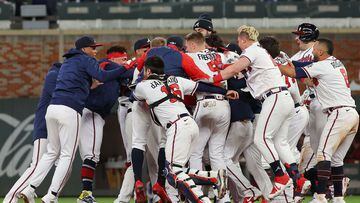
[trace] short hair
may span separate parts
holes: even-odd
[[[147,58],[145,62],[145,69],[150,69],[152,73],[158,74],[159,75],[164,74],[164,63],[162,59],[160,57],[156,56],[152,56],[152,57]]]
[[[166,46],[167,42],[167,40],[165,38],[161,37],[155,37],[152,41],[151,39],[150,46],[151,47],[157,47]]]
[[[334,48],[333,43],[330,39],[322,38],[320,38],[316,41],[318,41],[318,43],[325,45],[327,49],[327,53],[330,55],[333,55]]]
[[[185,36],[185,40],[188,41],[192,41],[196,43],[197,44],[201,44],[205,43],[205,39],[203,35],[199,32],[192,32],[190,33]]]
[[[245,36],[243,35],[247,36],[247,38],[254,41],[258,41],[259,32],[252,26],[245,25],[241,25],[243,26],[240,26],[237,30],[239,36]]]
[[[114,46],[110,47],[107,51],[106,54],[114,53],[121,52],[123,53],[124,52],[126,53],[127,52],[126,48],[125,48],[121,46]]]
[[[216,51],[221,52],[227,51],[226,47],[223,40],[222,39],[219,35],[215,33],[211,33],[205,40],[208,46],[212,47],[216,49]]]
[[[270,54],[272,58],[276,58],[280,53],[280,47],[279,42],[275,37],[271,36],[266,36],[259,40],[260,45]]]

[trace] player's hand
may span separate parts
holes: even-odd
[[[226,96],[228,99],[238,99],[239,97],[239,93],[236,91],[232,90],[228,90]]]
[[[95,79],[92,80],[92,84],[90,88],[90,89],[94,89],[103,84],[105,84]]]

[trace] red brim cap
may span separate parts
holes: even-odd
[[[97,43],[93,45],[90,47],[96,47],[103,46],[103,44],[102,44]]]

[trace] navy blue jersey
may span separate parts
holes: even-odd
[[[235,100],[229,100],[229,102],[231,110],[231,122],[234,122],[244,120],[251,120],[255,118],[254,114],[260,112],[261,110],[261,102],[260,105],[260,111],[255,107],[257,107],[255,103],[259,103],[259,101],[254,99],[250,93],[248,92],[241,91],[242,88],[246,87],[246,82],[244,78],[242,79],[238,79],[232,78],[228,80],[227,79],[228,84],[228,88],[231,90],[235,90],[239,92],[239,99]]]
[[[54,91],[56,84],[57,77],[61,66],[61,63],[54,63],[49,70],[46,76],[43,87],[40,99],[39,100],[36,111],[35,116],[34,122],[33,139],[34,140],[42,138],[47,138],[47,131],[45,118],[46,112],[51,100],[53,91]]]
[[[134,69],[126,71],[118,80],[116,80],[108,81],[94,89],[90,90],[90,92],[85,104],[85,107],[91,110],[92,111],[97,113],[103,118],[110,114],[112,108],[116,102],[118,97],[119,97],[120,91],[120,86],[122,82],[122,80],[128,79],[133,76]],[[120,68],[120,67],[121,66],[106,59],[104,59],[98,62],[108,62],[110,63],[105,66],[104,70],[109,71],[114,70]]]
[[[90,91],[90,86],[93,78],[101,82],[111,81],[117,78],[127,70],[123,67],[110,71],[104,71],[100,69],[98,61],[95,58],[91,57],[80,50],[74,49],[70,49],[70,51],[63,56],[66,58],[60,70],[58,75],[56,87],[54,91],[51,103],[52,104],[64,105],[69,107],[81,114]]]

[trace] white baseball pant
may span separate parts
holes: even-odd
[[[29,182],[32,186],[38,187],[44,179],[51,168],[59,156],[59,161],[54,173],[52,181],[48,191],[59,193],[64,186],[71,173],[73,160],[74,160],[79,140],[79,136],[81,115],[71,108],[63,105],[49,105],[45,118],[46,118],[46,122],[48,135],[48,141],[47,150],[41,159],[38,166],[35,170],[34,173]]]
[[[48,142],[48,140],[44,138],[39,138],[41,139],[36,139],[33,143],[33,150],[32,161],[30,165],[12,187],[8,193],[6,195],[3,201],[3,203],[17,203],[18,201],[18,194],[23,190],[29,185],[29,180],[32,176],[35,170],[38,166],[40,160],[43,155],[46,151],[46,147]]]
[[[280,159],[283,163],[294,163],[295,161],[290,148],[287,137],[290,120],[290,116],[292,111],[294,107],[294,103],[288,91],[283,91],[276,94],[271,95],[265,99],[262,105],[262,108],[256,128],[255,133],[254,142],[261,153],[267,162],[270,163]]]
[[[354,108],[350,107],[343,107],[334,110],[330,113],[326,124],[322,134],[321,135],[319,145],[316,156],[318,162],[321,161],[331,161],[331,166],[336,167],[343,166],[343,160],[347,152],[350,147],[357,132],[359,123],[359,116],[357,112]]]
[[[131,103],[129,104],[119,103],[119,105],[117,111],[118,119],[120,127],[120,130],[122,138],[126,153],[127,158],[126,160],[127,162],[131,162],[132,138],[132,135],[128,132],[132,125],[132,112],[129,112],[128,114],[128,110],[131,109],[132,104]]]
[[[99,114],[92,111],[86,108],[84,108],[81,119],[80,135],[79,146],[80,155],[82,159],[82,160],[89,159],[95,162],[96,163],[98,163],[100,158],[100,152],[103,136],[103,129],[105,122],[105,121]]]
[[[300,157],[299,170],[302,173],[312,168],[314,168],[317,162],[316,159],[316,152],[318,148],[320,137],[325,126],[327,119],[327,115],[323,111],[321,105],[316,97],[311,100],[309,107],[309,122],[306,131],[309,134],[304,139]]]
[[[196,137],[192,146],[190,160],[190,168],[202,170],[202,159],[204,152],[205,147],[208,142],[209,150],[210,163],[212,170],[225,169],[224,152],[225,141],[228,130],[230,123],[230,106],[227,100],[208,99],[204,99],[197,102],[197,104],[194,115],[194,118],[199,127],[199,136]]]
[[[300,138],[308,124],[309,120],[309,113],[306,107],[304,106],[300,106],[298,107],[293,109],[290,122],[288,133],[288,140],[290,148],[291,149],[296,160],[296,163],[299,163],[300,159],[300,153],[298,149],[297,148],[297,144]]]
[[[240,157],[244,150],[248,147],[253,143],[253,128],[252,123],[249,119],[244,121],[239,121],[231,123],[228,135],[226,140],[224,152],[225,156],[227,173],[229,177],[235,183],[237,187],[239,187],[242,193],[246,197],[253,197],[261,194],[258,189],[251,185],[250,181],[243,175],[241,168],[239,164]]]

